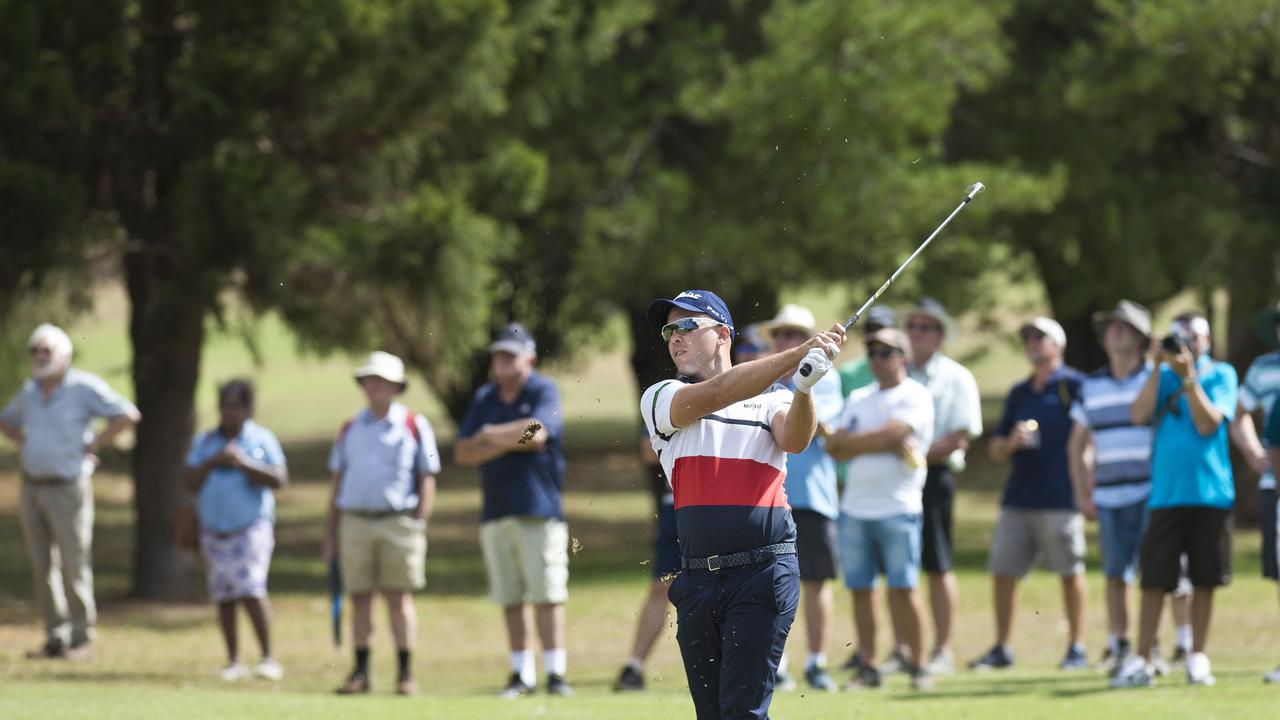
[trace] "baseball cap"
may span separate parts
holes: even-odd
[[[909,362],[912,358],[912,350],[909,340],[904,332],[897,328],[886,327],[869,334],[865,338],[865,344],[869,346],[874,343],[882,344],[902,351]]]
[[[864,328],[870,329],[873,325],[881,328],[890,327],[897,327],[897,319],[895,313],[890,307],[877,305],[872,307],[867,313]]]
[[[1112,311],[1095,313],[1092,318],[1096,332],[1101,336],[1105,331],[1107,325],[1113,320],[1118,320],[1127,324],[1147,338],[1151,338],[1152,328],[1150,311],[1144,306],[1126,299],[1121,299]]]
[[[488,349],[490,353],[502,351],[517,355],[529,355],[536,354],[536,343],[534,339],[523,325],[517,322],[509,324],[498,333]]]
[[[1060,347],[1065,349],[1067,342],[1065,332],[1061,325],[1052,319],[1043,316],[1039,316],[1020,326],[1018,333],[1021,335],[1028,329],[1035,329],[1054,341]]]
[[[731,338],[734,332],[733,321],[727,305],[720,297],[710,290],[685,290],[671,299],[655,299],[647,308],[646,317],[655,328],[660,328],[667,324],[667,316],[673,306],[689,311],[706,315],[728,327]]]

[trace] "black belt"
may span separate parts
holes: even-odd
[[[387,518],[395,516],[413,516],[416,512],[410,509],[404,510],[357,510],[349,509],[341,511],[342,513],[368,519],[378,519]]]
[[[70,483],[75,482],[79,478],[67,478],[60,476],[35,476],[24,473],[22,476],[25,481],[34,484],[39,484],[43,485],[59,483]]]
[[[681,558],[681,568],[689,570],[708,570],[713,572],[723,568],[738,567],[765,561],[776,556],[796,554],[796,543],[790,542],[770,545],[758,548],[725,555],[715,555],[705,558]]]

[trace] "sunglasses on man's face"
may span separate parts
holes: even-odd
[[[701,317],[689,317],[679,319],[666,325],[661,328],[661,336],[664,342],[669,342],[673,334],[686,335],[700,328],[717,326],[722,324],[709,318]]]
[[[876,347],[874,348],[869,348],[867,352],[868,357],[872,359],[878,359],[887,360],[902,352],[896,348]]]
[[[52,351],[49,347],[40,345],[41,346],[33,346],[29,348],[30,355],[52,354]]]

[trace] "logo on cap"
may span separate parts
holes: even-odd
[[[703,295],[689,291],[685,291],[676,296],[673,300],[678,300],[682,298],[691,298],[701,300]]]

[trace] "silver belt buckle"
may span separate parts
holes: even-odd
[[[718,563],[720,555],[714,555],[706,558],[707,569],[712,572],[720,570],[722,566]]]

